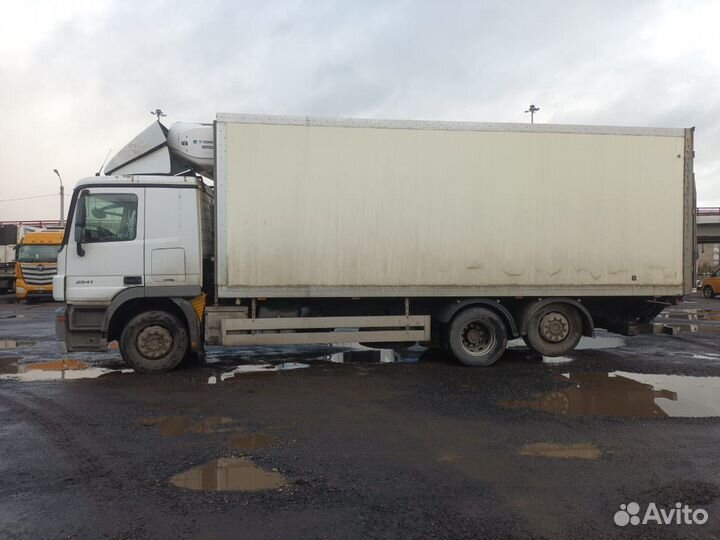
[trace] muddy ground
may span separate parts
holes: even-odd
[[[443,355],[416,349],[401,356],[323,348],[210,350],[207,364],[149,377],[126,370],[117,353],[60,355],[53,334],[53,303],[29,305],[0,302],[0,538],[236,539],[293,538],[719,538],[720,518],[720,300],[692,297],[657,320],[681,331],[678,335],[651,335],[626,338],[600,333],[599,339],[561,359],[545,360],[518,346],[491,368],[464,368]],[[708,512],[705,525],[616,525],[612,517],[629,502],[638,502],[643,512],[650,502],[670,510],[677,502]]]

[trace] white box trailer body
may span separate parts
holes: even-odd
[[[12,223],[0,223],[0,264],[14,263],[15,259],[15,253],[16,247],[22,236],[22,228],[16,224]]]
[[[16,223],[4,223],[0,222],[0,291],[13,291],[15,287],[15,283],[16,279],[15,270],[16,248],[23,234],[23,227]]]
[[[10,263],[14,262],[15,254],[16,244],[12,245],[4,245],[0,246],[0,264]]]
[[[692,130],[669,129],[310,119],[219,114],[216,123],[216,185],[217,195],[216,282],[218,297],[271,297],[602,296],[664,296],[688,293],[692,288],[694,238],[694,192],[692,174]]]

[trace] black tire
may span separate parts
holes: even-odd
[[[715,297],[715,293],[711,285],[705,285],[702,290],[704,298],[713,298]]]
[[[496,362],[504,354],[507,344],[507,332],[504,322],[498,314],[486,308],[476,307],[470,307],[457,314],[448,325],[446,341],[450,352],[462,363],[467,366],[488,366]]]
[[[120,338],[120,351],[125,362],[136,371],[144,373],[158,373],[168,371],[176,367],[185,357],[189,349],[189,343],[188,334],[184,324],[173,314],[163,311],[148,311],[135,316],[125,325]]]
[[[582,322],[580,314],[576,308],[570,305],[562,303],[550,303],[531,312],[526,327],[528,332],[522,339],[533,349],[544,356],[554,357],[566,354],[574,349],[582,337]]]

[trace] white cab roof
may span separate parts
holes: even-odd
[[[85,186],[102,184],[110,186],[122,184],[161,185],[173,185],[177,186],[188,185],[204,187],[202,180],[194,176],[165,176],[143,175],[135,175],[129,176],[121,175],[119,176],[94,176],[83,178],[77,182],[76,188],[80,188]]]

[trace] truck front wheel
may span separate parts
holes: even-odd
[[[498,360],[505,351],[507,344],[507,333],[503,320],[494,312],[486,308],[472,307],[462,311],[454,317],[449,326],[447,336],[447,345],[455,357],[462,363],[468,366],[489,366]]]
[[[707,285],[703,287],[702,291],[705,298],[714,298],[715,294],[714,290],[711,285]]]
[[[168,371],[176,367],[184,358],[188,350],[189,342],[187,330],[182,322],[173,314],[163,311],[148,311],[135,316],[125,325],[120,338],[120,351],[125,362],[136,371],[144,373],[156,373]]]
[[[529,346],[544,356],[561,356],[573,350],[580,340],[582,333],[582,324],[580,315],[576,309],[568,304],[558,303],[553,303],[541,307],[532,312],[527,323],[527,333],[524,340]]]

